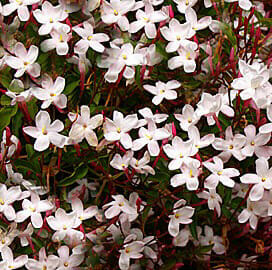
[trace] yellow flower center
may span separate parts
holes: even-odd
[[[17,5],[22,5],[23,2],[21,0],[17,0],[15,1],[19,4]]]
[[[3,205],[4,205],[4,202],[2,198],[0,198],[0,204]]]
[[[192,170],[191,168],[189,174],[192,179],[193,177],[193,175]]]
[[[114,15],[117,16],[118,14],[118,12],[115,8],[114,10]]]
[[[43,270],[47,270],[47,266],[44,265],[42,269]]]
[[[67,230],[67,226],[65,224],[63,227],[63,230]]]
[[[189,0],[185,0],[187,1],[185,3],[187,7],[189,4]]]
[[[188,123],[192,123],[192,119],[190,118],[188,118]]]
[[[59,38],[59,40],[60,42],[64,42],[62,33]]]
[[[149,18],[144,17],[144,19],[143,17],[144,21],[149,22],[150,21]]]
[[[42,128],[42,133],[43,135],[47,135],[47,132],[45,124]]]
[[[176,213],[175,216],[176,219],[178,219],[181,215],[182,214]]]
[[[217,173],[219,176],[223,174],[223,173],[224,172],[220,171]]]
[[[136,159],[135,166],[138,167],[139,161],[137,160]]]
[[[214,241],[210,240],[209,243],[210,245],[214,244]]]
[[[145,135],[147,139],[152,140],[152,136],[148,135]]]
[[[51,98],[52,97],[56,96],[56,94],[52,93],[50,93]]]
[[[229,148],[231,150],[234,148],[233,145],[229,145],[228,149]]]
[[[122,202],[120,203],[119,204],[120,207],[124,206],[124,202]]]
[[[125,251],[127,254],[130,253],[131,249],[130,248],[126,248]]]
[[[255,144],[255,142],[253,141],[250,143],[253,147]]]
[[[93,37],[91,34],[90,37],[89,35],[87,39],[90,41]]]
[[[6,242],[3,238],[1,242],[3,244],[5,244]]]
[[[16,267],[12,266],[8,266],[9,269],[14,269]]]
[[[166,90],[162,89],[158,92],[161,94],[165,93],[165,91]]]
[[[68,262],[65,262],[64,265],[66,267],[68,267],[69,263],[68,265]]]
[[[264,177],[260,180],[263,182],[267,181],[266,180],[266,177]]]
[[[50,23],[53,23],[53,19],[51,17],[50,19]]]
[[[177,35],[176,38],[178,41],[181,40],[181,36],[179,35]]]
[[[25,67],[30,64],[30,63],[26,61],[25,63],[24,61],[24,65]]]
[[[37,209],[33,207],[29,207],[30,211],[35,212],[36,210]]]
[[[125,60],[127,60],[127,55],[126,54],[122,54],[122,58]]]
[[[79,218],[81,221],[84,220],[83,216],[80,216]]]
[[[121,133],[121,130],[118,126],[117,131],[117,133]]]
[[[190,57],[190,52],[187,52],[186,55],[186,59],[188,60],[192,59]]]

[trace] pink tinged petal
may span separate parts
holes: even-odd
[[[133,151],[137,151],[141,149],[147,144],[147,140],[144,138],[138,138],[140,139],[135,139],[137,140],[133,141],[132,145],[132,149]]]
[[[50,142],[49,141],[49,136],[45,135],[40,135],[36,140],[34,144],[34,149],[37,151],[42,151],[46,150],[49,146]]]
[[[212,174],[206,178],[204,183],[204,187],[210,189],[215,189],[217,186],[219,182],[219,177],[217,175],[213,174]]]
[[[5,59],[5,61],[7,64],[9,66],[14,69],[21,69],[23,66],[23,61],[20,59],[16,57],[11,56],[7,56]]]
[[[8,16],[16,10],[17,10],[17,5],[14,3],[10,3],[3,6],[2,14],[5,16]]]
[[[67,104],[67,97],[63,94],[60,95],[54,98],[54,103],[58,108],[62,109],[66,108]]]
[[[45,41],[41,42],[40,47],[43,52],[47,52],[56,48],[56,41],[53,39],[46,39],[48,40],[43,40]]]
[[[241,178],[240,176],[240,181],[245,184],[255,184],[259,183],[259,177],[255,174],[247,174],[243,175]]]
[[[223,170],[223,175],[225,176],[232,177],[239,176],[240,174],[239,170],[238,170],[234,168],[227,168]]]
[[[121,137],[120,141],[122,145],[123,145],[125,149],[130,149],[132,146],[132,140],[129,134],[125,133],[124,132],[121,136]]]
[[[173,70],[174,69],[175,69],[183,65],[183,61],[181,56],[175,56],[168,60],[168,65],[169,69]]]
[[[68,53],[69,49],[68,43],[66,42],[59,42],[56,46],[56,51],[58,55],[66,55]]]
[[[85,138],[90,146],[97,146],[98,144],[98,140],[96,135],[94,131],[90,129],[87,129],[85,132]]]
[[[172,41],[168,43],[165,49],[167,53],[168,52],[169,53],[177,51],[180,46],[180,43],[176,41]]]
[[[168,227],[169,234],[174,237],[176,237],[178,235],[179,231],[179,223],[174,220],[174,217],[170,219]]]
[[[157,33],[156,27],[154,23],[147,23],[145,26],[145,30],[146,36],[150,39],[154,39],[156,37]]]
[[[34,228],[41,228],[43,223],[43,221],[42,217],[40,213],[34,212],[31,216],[31,221]]]
[[[34,138],[38,138],[40,136],[41,132],[40,130],[39,130],[35,127],[34,127],[28,126],[30,127],[24,127],[23,129],[24,133],[25,133],[30,136]]]
[[[258,176],[265,177],[266,177],[268,173],[269,167],[268,161],[264,158],[260,158],[255,162],[256,164],[256,171],[258,175]]]
[[[242,77],[243,78],[240,78],[234,79],[232,83],[231,82],[231,87],[237,90],[239,90],[247,88],[248,84],[249,84],[247,79]]]
[[[181,159],[175,159],[171,161],[170,162],[168,165],[169,170],[176,170],[180,168],[183,163],[183,160]]]
[[[54,93],[58,95],[59,94],[64,90],[65,86],[65,80],[64,78],[59,76],[60,77],[57,77],[54,83]]]
[[[47,222],[50,227],[51,228],[56,231],[61,230],[62,228],[62,224],[60,224],[60,223],[55,217],[51,216],[50,216],[46,218]]]
[[[187,178],[186,184],[186,188],[191,191],[196,190],[198,189],[199,183],[198,179],[194,177],[192,178]]]
[[[160,149],[158,144],[157,141],[152,140],[152,141],[149,142],[147,146],[148,148],[148,150],[151,156],[158,156],[160,152]]]
[[[232,188],[234,187],[235,183],[233,180],[226,176],[222,175],[221,174],[220,179],[219,177],[221,183],[225,186]]]
[[[159,91],[158,90],[156,87],[149,85],[144,85],[143,88],[147,91],[154,95],[157,95]]]
[[[19,19],[21,20],[19,21],[28,21],[30,17],[29,11],[27,7],[28,6],[19,6],[17,11]]]
[[[134,33],[138,32],[141,28],[143,28],[145,24],[143,20],[139,20],[134,22],[133,21],[130,25],[129,30],[130,33]]]
[[[121,30],[122,31],[127,31],[129,28],[129,22],[126,16],[122,16],[118,19],[117,23]]]
[[[78,41],[75,46],[74,49],[75,53],[80,54],[85,54],[87,51],[89,47],[89,42],[85,40],[81,39],[83,40]]]
[[[257,228],[258,220],[257,216],[253,215],[251,215],[249,219],[250,227],[254,230]]]
[[[256,127],[253,125],[247,125],[249,126],[245,127],[244,132],[245,133],[247,137],[252,138],[254,138],[256,134]]]
[[[83,261],[85,256],[83,255],[85,254],[72,254],[69,258],[68,263],[70,267],[76,267],[80,265]]]
[[[57,251],[57,252],[59,256],[63,261],[63,259],[65,260],[69,258],[69,247],[67,246],[61,246]]]
[[[242,155],[244,155],[248,157],[249,157],[253,156],[254,152],[254,147],[250,145],[248,145],[244,147],[241,151]]]
[[[97,41],[91,41],[89,44],[90,47],[94,50],[100,53],[102,53],[105,49],[105,47]]]
[[[194,60],[188,60],[184,62],[184,70],[186,73],[190,73],[195,71],[196,67],[196,64]]]
[[[260,133],[264,133],[263,134],[267,133],[271,133],[272,131],[272,123],[268,123],[263,125],[259,128]]]
[[[23,69],[18,69],[14,75],[15,78],[18,78],[22,76],[25,72],[25,68],[21,68]]]
[[[32,64],[37,60],[39,53],[39,48],[37,46],[33,45],[31,45],[28,51],[27,56],[27,61],[31,63]]]
[[[26,255],[22,255],[18,257],[13,261],[13,265],[15,269],[18,268],[22,267],[26,264],[28,260],[28,256]]]
[[[63,148],[66,142],[66,137],[57,133],[53,132],[50,132],[48,135],[49,138],[51,143],[61,148]]]
[[[109,208],[105,211],[105,217],[108,219],[110,219],[118,215],[119,215],[120,211],[121,211],[119,207],[115,206],[113,206]]]
[[[249,197],[251,201],[259,201],[263,196],[264,192],[264,188],[262,184],[258,184],[254,185],[250,192]]]
[[[120,269],[129,269],[129,260],[130,262],[129,255],[128,257],[125,253],[121,253],[119,260],[119,263],[118,261]]]
[[[168,100],[173,100],[177,98],[177,92],[173,90],[167,90],[165,93],[164,97]]]
[[[47,24],[42,24],[39,29],[38,32],[39,35],[45,35],[49,34],[52,30],[53,27],[52,26],[50,23],[45,23]]]
[[[14,220],[16,218],[16,214],[14,208],[10,205],[9,205],[5,207],[4,210],[4,214],[6,218],[10,221]]]
[[[26,70],[28,74],[29,74],[33,77],[36,78],[40,76],[41,68],[39,64],[37,63],[33,63],[35,64],[28,65]]]
[[[252,7],[252,3],[248,0],[239,0],[239,6],[243,9],[248,11]]]
[[[28,210],[22,210],[18,212],[17,211],[15,222],[21,223],[22,222],[26,220],[30,215],[30,211]]]
[[[174,187],[180,186],[184,184],[185,184],[186,180],[186,179],[183,174],[177,174],[171,178],[170,181],[171,185]]]

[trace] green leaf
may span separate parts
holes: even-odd
[[[11,100],[8,96],[4,95],[2,95],[1,98],[1,105],[4,106],[10,105],[11,101]]]
[[[74,81],[66,86],[63,92],[63,94],[68,95],[72,93],[75,89],[78,85],[79,87],[80,81],[81,80],[78,80]]]
[[[15,115],[17,111],[17,105],[15,106],[9,106],[3,107],[0,111],[0,133],[2,133],[3,129],[10,124],[11,117]]]
[[[189,228],[192,235],[194,239],[198,240],[197,229],[197,223],[198,222],[194,221],[190,224],[189,223]]]
[[[40,172],[40,168],[36,166],[37,165],[29,161],[21,159],[16,159],[14,162],[15,166],[18,168],[20,168],[33,171],[34,172]]]
[[[27,103],[29,113],[31,118],[34,119],[36,114],[37,114],[38,110],[38,108],[36,102],[38,102],[34,99],[30,101]]]
[[[12,119],[12,130],[14,135],[18,137],[19,137],[19,132],[22,126],[23,122],[23,113],[20,111],[18,111]]]
[[[61,180],[58,184],[60,186],[68,186],[73,184],[76,180],[84,178],[88,172],[88,167],[83,163],[81,163],[75,170],[72,174],[72,175]]]
[[[196,253],[203,254],[203,253],[207,253],[212,250],[212,249],[214,245],[215,244],[211,244],[213,245],[201,246],[197,249]]]

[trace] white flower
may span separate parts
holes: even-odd
[[[164,145],[163,148],[164,152],[166,153],[169,158],[174,159],[172,160],[171,160],[168,166],[169,170],[175,170],[180,168],[183,164],[187,164],[190,162],[194,162],[196,168],[200,166],[200,162],[197,160],[190,157],[194,155],[193,150],[192,140],[189,140],[185,142],[179,137],[177,136],[176,135],[172,141],[172,145],[168,144]]]
[[[121,112],[115,111],[113,113],[113,120],[106,118],[105,122],[103,126],[104,133],[104,137],[109,141],[116,141],[120,140],[120,142],[126,149],[130,149],[132,146],[132,140],[128,132],[133,129],[137,125],[138,121],[137,114],[129,115],[124,118],[123,114]]]
[[[104,0],[101,9],[102,7],[102,14],[101,18],[104,23],[109,24],[117,23],[118,25],[122,31],[127,31],[129,28],[129,22],[125,14],[130,11],[134,7],[135,3],[135,0],[110,0],[110,3]]]
[[[237,134],[233,135],[232,128],[230,125],[225,131],[225,140],[221,138],[215,138],[214,142],[212,144],[213,148],[217,150],[222,151],[219,155],[219,156],[225,163],[229,160],[232,155],[237,159],[240,161],[244,159],[245,159],[245,157],[242,153],[241,151],[246,142],[246,138],[245,136],[241,134]]]
[[[222,215],[221,214],[221,210],[220,203],[222,203],[222,199],[219,194],[216,193],[216,189],[209,189],[209,193],[208,191],[204,191],[200,193],[197,194],[198,197],[203,199],[208,200],[208,206],[210,210],[212,210],[216,209],[218,216]]]
[[[12,250],[8,247],[4,247],[1,252],[1,255],[3,260],[4,261],[0,262],[0,269],[3,270],[18,269],[22,267],[26,264],[28,260],[28,256],[26,255],[22,255],[14,259]]]
[[[163,100],[164,98],[167,100],[173,100],[177,98],[177,93],[172,89],[176,89],[180,87],[181,85],[178,81],[174,80],[171,80],[170,82],[164,83],[160,81],[156,82],[155,86],[149,85],[144,85],[143,88],[147,91],[154,95],[155,95],[152,100],[152,101],[155,105],[159,105]]]
[[[141,159],[137,159],[133,157],[132,157],[130,161],[130,165],[134,168],[137,173],[146,174],[151,173],[149,174],[155,175],[155,171],[154,170],[151,166],[147,165],[150,161],[150,156],[148,152],[149,151],[146,151]]]
[[[196,126],[192,125],[191,124],[188,128],[188,134],[189,140],[192,140],[193,142],[193,147],[192,151],[193,153],[197,153],[199,150],[200,149],[208,146],[213,142],[215,138],[214,134],[208,134],[200,138],[200,134],[198,129]]]
[[[50,39],[47,39],[41,42],[40,46],[42,51],[45,52],[52,51],[50,50],[56,49],[56,53],[59,55],[65,55],[67,54],[69,50],[68,41],[71,39],[72,35],[70,32],[70,27],[67,25],[61,25],[63,26],[59,26],[57,29],[53,29],[50,33],[51,37]]]
[[[165,13],[161,11],[154,11],[154,9],[152,5],[148,2],[146,2],[145,5],[145,11],[139,10],[136,13],[136,17],[137,21],[131,23],[130,25],[129,32],[131,33],[135,33],[139,31],[140,29],[144,27],[146,36],[150,39],[154,39],[156,37],[157,33],[156,27],[155,24],[156,23],[163,21],[167,19],[167,17]]]
[[[129,202],[125,199],[123,195],[112,195],[113,201],[104,205],[103,208],[103,209],[108,208],[105,212],[105,217],[108,219],[110,219],[118,215],[122,212],[133,216],[134,218],[136,214],[137,216],[137,209],[130,206]]]
[[[33,227],[31,223],[29,223],[26,229],[23,231],[18,232],[18,235],[17,235],[20,240],[20,243],[22,247],[25,247],[29,245],[29,240],[34,231]]]
[[[165,128],[157,128],[155,123],[153,121],[149,121],[148,124],[148,129],[141,127],[139,130],[139,138],[134,141],[133,142],[132,149],[133,151],[137,151],[141,149],[146,145],[151,156],[158,156],[160,151],[160,146],[159,148],[158,140],[162,140],[167,138],[171,135],[170,134]]]
[[[59,259],[58,257],[54,255],[49,255],[47,258],[46,254],[45,247],[42,247],[39,252],[39,261],[29,258],[27,263],[26,263],[25,267],[30,270],[38,270],[43,269],[50,270],[54,270],[58,267],[59,263]]]
[[[271,133],[272,131],[272,103],[267,109],[267,117],[270,122],[270,123],[265,124],[261,126],[259,130],[260,132],[260,133],[264,134],[267,133]]]
[[[133,52],[133,46],[129,43],[125,43],[120,48],[117,46],[105,50],[101,60],[98,64],[98,67],[103,68],[109,68],[105,75],[105,80],[111,83],[116,82],[120,73],[124,68],[123,75],[126,79],[130,79],[134,78],[135,71],[133,67],[141,64],[144,62],[142,54]]]
[[[82,105],[80,111],[81,109],[81,114],[77,116],[76,120],[73,124],[71,129],[69,133],[69,137],[73,140],[78,143],[83,141],[82,140],[85,138],[90,146],[97,146],[98,144],[98,140],[96,135],[94,131],[92,131],[101,125],[102,125],[103,119],[103,118],[102,114],[98,114],[92,117],[90,117],[90,109],[87,105]]]
[[[195,11],[190,7],[187,7],[185,11],[185,17],[187,22],[189,22],[191,27],[190,36],[192,36],[196,34],[196,31],[204,29],[210,25],[212,21],[212,17],[211,16],[207,16],[203,17],[199,20],[197,20],[197,15]]]
[[[256,135],[256,127],[253,125],[247,125],[249,126],[245,127],[244,131],[246,135],[246,143],[244,147],[241,151],[242,154],[246,156],[253,156],[254,152],[259,159],[261,157],[268,158],[270,157],[272,152],[271,147],[272,146],[265,146],[269,141],[271,137],[271,133],[261,134],[260,133]]]
[[[224,245],[223,238],[219,236],[214,236],[213,229],[210,227],[206,225],[205,226],[204,228],[205,236],[202,236],[201,234],[199,241],[200,239],[200,244],[204,246],[211,245],[213,245],[212,250],[217,254],[224,254],[226,251],[226,249]]]
[[[130,258],[134,259],[138,259],[142,257],[143,256],[141,253],[144,249],[144,243],[141,241],[134,241],[131,243],[125,244],[123,249],[119,251],[121,254],[119,260],[119,266],[121,270],[128,270],[129,268],[130,262]],[[124,243],[128,243],[131,238],[131,235],[129,235],[124,241]]]
[[[120,170],[126,170],[124,169],[128,168],[130,161],[133,155],[133,152],[128,150],[122,158],[120,154],[115,154],[115,155],[111,161],[110,164],[113,168]]]
[[[186,9],[186,8],[191,7],[193,7],[197,2],[197,0],[175,0],[173,1],[177,4],[177,8],[179,12],[184,14]]]
[[[244,76],[240,78],[234,79],[231,85],[234,89],[238,90],[242,90],[240,93],[240,97],[244,100],[251,99],[249,98],[254,98],[256,89],[264,85],[269,79],[269,72],[266,67],[262,64],[256,62],[251,65],[247,64],[245,61],[240,59],[238,65],[239,63],[239,71]]]
[[[38,22],[42,24],[38,31],[39,35],[45,35],[49,34],[52,30],[62,26],[65,24],[60,23],[60,22],[65,20],[68,16],[68,14],[64,11],[62,6],[58,5],[59,6],[53,6],[50,2],[46,1],[42,3],[41,11],[40,9],[36,9],[32,12],[35,18]]]
[[[0,184],[0,213],[3,213],[8,220],[10,221],[15,219],[16,218],[16,214],[14,209],[12,205],[11,204],[20,199],[22,192],[20,186],[14,186],[7,189],[6,185],[2,184]]]
[[[165,50],[169,53],[177,51],[180,47],[181,46],[185,46],[190,43],[194,43],[192,41],[186,40],[194,36],[190,34],[192,28],[190,23],[188,23],[180,24],[180,23],[177,19],[173,18],[169,23],[169,29],[166,25],[160,29],[160,31],[164,38],[169,42],[166,47]]]
[[[36,115],[35,119],[36,127],[32,127],[30,126],[22,128],[24,132],[30,136],[36,138],[36,140],[34,144],[34,149],[37,151],[42,151],[46,150],[49,146],[50,142],[51,143],[61,148],[63,147],[66,141],[66,137],[62,135],[61,135],[57,133],[60,132],[64,129],[64,125],[63,124],[59,119],[55,120],[51,125],[50,123],[51,121],[49,113],[46,111],[41,111]]]
[[[258,216],[264,217],[265,216],[266,216],[267,211],[267,207],[265,202],[256,202],[250,201],[248,198],[247,203],[247,208],[246,208],[239,214],[238,219],[239,223],[245,223],[249,220],[250,227],[254,230],[257,228],[258,220]]]
[[[77,213],[74,211],[70,213],[67,214],[64,209],[60,208],[59,207],[55,213],[55,217],[51,216],[47,217],[46,219],[48,224],[52,229],[56,231],[53,235],[52,238],[53,241],[60,241],[64,239],[66,237],[72,234],[76,237],[77,236],[82,239],[83,239],[84,236],[82,232],[73,229],[76,228],[78,224],[77,217]]]
[[[177,68],[183,66],[186,73],[190,73],[195,71],[196,67],[196,65],[195,60],[197,56],[197,44],[194,42],[191,42],[187,43],[182,46],[181,45],[177,51],[179,55],[177,56],[175,56],[168,60],[168,68],[172,70]]]
[[[230,178],[235,177],[240,175],[240,171],[234,168],[228,168],[224,169],[223,161],[218,157],[214,156],[213,159],[214,163],[208,162],[204,162],[203,164],[208,170],[212,172],[212,174],[208,176],[205,180],[204,184],[204,188],[215,189],[219,183],[220,182],[225,186],[232,188],[234,187],[235,183],[235,182]]]
[[[263,196],[265,188],[267,190],[271,190],[272,188],[272,168],[269,169],[269,165],[268,161],[264,158],[260,158],[255,162],[256,166],[256,174],[249,173],[244,175],[240,178],[241,182],[245,184],[254,184],[254,185],[249,194],[249,199],[252,201],[259,201]]]
[[[78,198],[76,198],[72,200],[72,211],[76,212],[77,216],[77,221],[75,227],[77,227],[81,225],[83,220],[86,220],[91,218],[95,216],[98,212],[98,207],[96,206],[90,206],[86,209],[84,211],[84,207],[82,201]]]
[[[50,105],[52,103],[61,109],[65,108],[67,105],[67,97],[63,94],[61,94],[65,87],[65,79],[62,77],[57,77],[54,83],[52,79],[48,74],[44,74],[41,82],[42,88],[38,87],[35,86],[31,88],[31,91],[36,98],[43,101],[41,108],[44,109],[48,108]]]
[[[184,200],[180,200],[174,204],[175,211],[174,209],[173,213],[174,214],[169,216],[170,220],[168,227],[169,234],[174,237],[175,237],[178,235],[179,231],[179,225],[182,224],[188,224],[192,223],[192,221],[191,217],[193,216],[194,212],[195,209],[189,206],[185,206],[180,208],[179,207],[185,204],[186,203]],[[180,209],[175,209],[178,208],[179,208]]]
[[[6,130],[3,131],[3,132],[1,144],[1,150],[2,158],[4,155],[5,150],[6,152],[6,157],[9,158],[13,156],[13,155],[16,151],[18,147],[19,141],[19,140],[15,135],[11,135],[9,139],[9,145],[7,145]]]
[[[43,220],[42,217],[41,212],[45,212],[54,208],[53,204],[47,200],[40,200],[39,196],[35,193],[31,191],[31,201],[27,200],[29,199],[24,199],[22,203],[22,208],[24,209],[18,212],[17,212],[15,221],[19,223],[24,222],[27,218],[31,217],[31,222],[34,228],[41,228],[43,224]]]
[[[72,29],[82,38],[82,39],[75,44],[75,48],[74,49],[75,53],[80,54],[85,54],[87,51],[89,47],[96,51],[101,53],[103,52],[105,48],[101,43],[102,42],[106,42],[110,40],[109,36],[103,33],[98,33],[94,34],[93,31],[93,27],[90,22],[84,20],[83,24],[83,28],[77,26]]]
[[[184,131],[188,131],[188,128],[192,125],[196,125],[198,122],[200,118],[201,117],[197,115],[199,114],[196,114],[193,107],[189,104],[185,104],[183,108],[182,109],[182,114],[174,114],[175,118],[180,122],[180,126]]]
[[[31,45],[28,51],[27,51],[25,47],[22,43],[18,42],[15,46],[14,53],[16,57],[8,55],[5,60],[7,64],[8,65],[12,68],[17,70],[14,76],[17,78],[20,77],[26,72],[30,75],[34,77],[39,77],[41,68],[39,64],[34,62],[37,60],[39,52],[39,48],[33,45]]]
[[[138,112],[145,118],[140,120],[139,121],[137,127],[140,127],[145,125],[149,122],[147,121],[154,121],[156,123],[161,123],[165,121],[168,117],[168,115],[166,114],[158,114],[160,113],[153,114],[150,108],[146,107],[142,109],[141,108]]]
[[[9,0],[10,3],[3,6],[3,8],[2,12],[3,16],[8,16],[16,10],[17,10],[18,16],[21,21],[25,21],[24,22],[29,20],[30,16],[29,9],[28,11],[27,5],[32,5],[37,3],[41,0]]]
[[[199,164],[198,164],[195,162],[190,162],[190,163],[186,165],[181,167],[181,174],[177,174],[170,179],[171,185],[174,187],[180,186],[186,183],[186,188],[191,191],[193,190],[197,190],[199,185],[198,177],[199,173]]]
[[[59,265],[57,269],[55,270],[73,270],[75,269],[83,262],[84,258],[84,254],[75,254],[69,255],[69,247],[67,246],[62,246],[57,250],[59,257]]]

